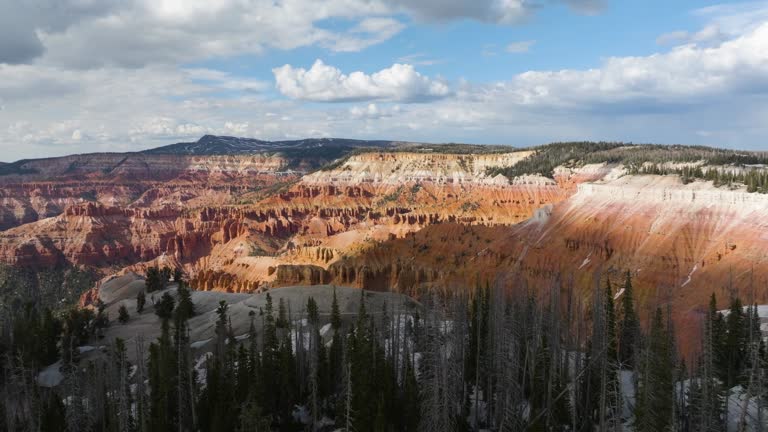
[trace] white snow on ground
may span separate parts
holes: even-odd
[[[592,253],[590,252],[586,258],[584,260],[578,269],[581,269],[587,265],[591,262],[590,257]]]
[[[619,373],[619,384],[623,398],[622,415],[623,418],[631,418],[635,404],[635,391],[633,377],[633,371],[621,370]]]
[[[626,289],[622,288],[614,295],[614,300],[618,299],[624,292],[625,290]]]
[[[197,373],[197,381],[201,388],[206,386],[207,380],[207,374],[206,363],[209,358],[213,356],[213,352],[207,352],[199,357],[194,366],[194,368]]]
[[[696,264],[688,275],[687,280],[680,286],[683,287],[684,287],[691,282],[693,274],[697,271],[698,267]]]
[[[212,340],[209,338],[207,339],[206,339],[194,342],[190,344],[190,347],[194,349],[197,349],[202,347]]]
[[[60,370],[61,365],[61,361],[57,361],[57,362],[50,365],[44,369],[38,374],[37,381],[38,385],[45,387],[54,387],[58,385],[63,381],[64,377]]]
[[[326,323],[328,324],[323,325],[320,330],[320,334],[323,338],[328,333],[332,326],[331,323]]]
[[[92,351],[96,349],[96,347],[92,346],[79,346],[81,347],[77,347],[79,353],[81,354],[86,353]]]
[[[306,351],[309,349],[310,345],[311,334],[308,332],[299,332],[302,338],[302,345]],[[297,345],[296,343],[297,333],[291,330],[291,344],[293,352],[296,353],[297,351]]]
[[[762,413],[762,428],[758,423],[758,404],[756,398],[747,394],[741,386],[737,386],[730,389],[728,400],[728,423],[727,428],[729,432],[735,432],[740,431],[751,432],[765,429],[768,425],[766,413]]]
[[[312,420],[312,416],[309,409],[306,405],[295,405],[292,412],[292,416],[294,420],[301,423],[305,425],[309,425]]]

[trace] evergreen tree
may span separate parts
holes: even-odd
[[[130,316],[126,307],[123,303],[119,308],[118,311],[118,319],[120,323],[125,324],[129,321],[130,317]]]
[[[640,376],[635,417],[635,427],[638,432],[660,432],[672,430],[674,398],[674,350],[668,323],[665,323],[661,309],[657,309],[653,317],[647,346],[643,351],[642,356]]]
[[[181,314],[183,320],[191,318],[196,314],[194,302],[193,304],[192,300],[190,290],[183,285],[179,285],[177,290],[178,298],[178,304],[176,308],[176,314]]]
[[[163,321],[167,321],[173,316],[173,312],[175,307],[175,301],[173,297],[170,293],[167,292],[163,294],[160,300],[155,306],[155,312],[158,317]]]
[[[161,334],[156,343],[150,344],[149,355],[150,414],[149,430],[155,432],[175,430],[177,426],[176,386],[177,374],[175,349],[171,340],[169,320],[169,316],[161,316]]]
[[[146,295],[144,290],[143,289],[138,292],[136,300],[137,302],[137,313],[142,313],[146,302]]]
[[[366,311],[365,300],[365,292],[361,289],[360,303],[355,327],[350,331],[348,351],[348,356],[351,390],[351,409],[354,414],[353,426],[355,430],[373,430],[378,401],[375,392],[375,382],[373,381],[375,374],[373,329]]]
[[[633,369],[636,365],[636,352],[640,343],[640,326],[639,321],[634,304],[634,296],[630,272],[627,270],[621,301],[621,319],[619,325],[618,356],[621,367],[625,369]]]

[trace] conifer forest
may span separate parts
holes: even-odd
[[[249,333],[237,337],[233,334],[227,301],[220,301],[215,311],[215,337],[211,350],[196,358],[190,346],[188,320],[197,314],[191,291],[177,272],[175,290],[166,290],[171,272],[151,268],[134,310],[121,306],[117,317],[108,317],[103,308],[54,310],[30,302],[3,315],[1,348],[0,426],[9,431],[569,431],[763,431],[766,425],[768,354],[762,337],[757,308],[733,297],[727,310],[719,311],[714,293],[701,329],[702,343],[695,356],[686,359],[679,352],[669,309],[655,309],[642,326],[629,272],[616,281],[597,275],[590,303],[581,302],[567,283],[555,283],[546,295],[513,292],[491,285],[427,296],[412,311],[391,303],[373,311],[361,289],[358,311],[346,317],[340,311],[334,287],[331,311],[320,311],[314,298],[299,306],[274,301],[268,292],[266,306],[249,312]],[[124,339],[103,340],[105,327],[127,325],[133,314],[156,314],[161,336],[135,344],[135,352],[128,352]],[[59,386],[38,386],[38,373],[55,362],[64,376]],[[87,343],[101,344],[102,355],[85,362],[80,357]],[[164,293],[149,304],[145,298],[156,290]]]

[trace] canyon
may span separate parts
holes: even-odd
[[[557,165],[551,178],[534,173],[512,177],[491,173],[493,168],[516,166],[541,150],[469,147],[447,148],[402,144],[342,146],[322,157],[309,151],[288,155],[261,147],[249,154],[208,154],[211,143],[231,145],[230,141],[207,138],[207,142],[145,153],[80,155],[2,165],[0,209],[0,260],[11,265],[35,268],[70,265],[98,270],[107,280],[157,265],[182,268],[195,290],[258,293],[275,287],[330,284],[406,294],[416,298],[436,290],[477,288],[491,283],[543,294],[554,287],[576,291],[587,303],[591,293],[609,277],[618,287],[629,270],[643,316],[658,305],[674,307],[680,332],[694,335],[711,292],[724,301],[737,294],[751,302],[766,303],[768,223],[762,216],[768,209],[768,197],[735,185],[718,187],[702,179],[685,183],[676,175],[631,175],[624,164],[607,162]],[[83,296],[83,305],[97,297],[98,286]]]

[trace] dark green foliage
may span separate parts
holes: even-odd
[[[740,182],[748,185],[750,191],[768,191],[768,173],[761,170],[731,170],[703,169],[699,167],[671,168],[667,163],[692,163],[702,161],[708,166],[723,165],[742,167],[749,165],[768,163],[768,153],[760,152],[746,152],[697,146],[638,144],[608,142],[565,142],[546,145],[532,148],[536,153],[511,167],[496,167],[488,169],[488,174],[493,175],[502,174],[510,178],[523,175],[538,174],[553,178],[555,168],[559,166],[576,167],[594,163],[622,164],[628,167],[631,174],[676,174],[681,176],[686,182],[693,178],[712,180],[718,185]]]
[[[167,318],[163,318],[161,335],[156,342],[151,344],[149,348],[149,384],[151,389],[149,430],[154,432],[174,430],[178,419],[178,413],[174,403],[177,399],[176,386],[178,377],[176,364],[177,358],[170,333],[170,326]]]
[[[657,164],[648,164],[640,166],[635,166],[630,169],[630,173],[635,174],[674,175],[679,175],[685,185],[696,179],[711,181],[716,187],[727,186],[745,185],[748,193],[768,193],[768,171],[763,169],[753,169],[740,165],[728,165],[724,167],[703,167],[699,166],[693,167],[684,167],[680,168]]]
[[[29,304],[0,317],[0,347],[4,373],[0,374],[0,420],[14,430],[56,430],[155,431],[318,431],[344,429],[371,431],[581,431],[616,430],[632,423],[635,431],[719,431],[739,420],[726,418],[725,401],[729,387],[742,386],[765,408],[766,353],[755,306],[746,308],[734,297],[727,314],[719,313],[714,295],[706,315],[701,355],[688,367],[678,360],[669,312],[656,310],[646,333],[641,330],[635,309],[630,276],[625,277],[620,305],[614,304],[616,286],[596,282],[592,305],[573,315],[574,298],[560,299],[561,287],[554,287],[544,302],[526,293],[510,295],[500,287],[478,287],[472,296],[453,293],[424,299],[420,309],[405,312],[396,305],[386,304],[372,312],[362,291],[357,316],[343,318],[334,290],[330,311],[321,311],[314,297],[298,307],[283,299],[276,305],[268,292],[264,311],[251,310],[247,337],[235,337],[226,301],[218,305],[210,357],[203,361],[190,347],[188,320],[193,311],[189,289],[179,286],[177,306],[168,292],[154,306],[160,318],[161,335],[148,348],[148,361],[130,362],[124,341],[103,342],[109,348],[78,357],[77,347],[92,343],[105,305],[98,303],[96,311],[73,309],[60,314]],[[58,360],[60,346],[65,380],[56,390],[38,388],[33,385],[39,369]],[[624,401],[618,387],[618,374],[633,373],[639,387],[633,416],[623,415]],[[633,340],[631,352],[622,354],[621,341]],[[298,409],[310,414],[303,425],[295,417]],[[194,364],[204,364],[204,373],[198,377]],[[331,329],[321,335],[321,326]]]
[[[675,359],[674,346],[669,323],[664,320],[661,309],[657,309],[653,317],[647,345],[642,355],[640,375],[637,399],[635,427],[638,432],[655,432],[671,430],[673,420],[674,394],[674,383]]]
[[[137,313],[142,313],[145,305],[146,303],[146,295],[144,290],[141,290],[137,295]]]
[[[167,267],[160,269],[157,267],[149,267],[146,272],[145,279],[146,291],[149,293],[165,289],[171,276],[171,269]]]
[[[59,318],[55,317],[50,309],[46,308],[41,311],[35,304],[27,303],[19,310],[10,310],[5,318],[13,324],[8,327],[10,339],[15,343],[6,342],[8,353],[12,356],[20,356],[28,366],[35,367],[46,366],[56,361],[59,355],[57,344],[65,325]],[[85,339],[90,332],[90,328],[80,329],[79,336],[83,337],[77,340]],[[77,321],[84,326],[88,326],[86,322]],[[85,314],[78,314],[79,318]]]
[[[42,269],[34,271],[30,269],[0,263],[0,310],[4,307],[19,308],[25,303],[31,302],[42,308],[61,309],[76,304],[81,294],[92,287],[94,283],[98,278],[95,273],[74,267],[64,266]]]
[[[177,319],[181,319],[185,320],[195,316],[196,312],[194,303],[192,302],[191,293],[189,289],[182,284],[180,284],[177,291],[178,299],[178,304],[175,312],[177,316]]]
[[[637,361],[636,355],[640,342],[640,323],[635,309],[634,302],[635,301],[630,272],[626,271],[624,290],[621,297],[621,312],[619,326],[619,337],[618,342],[619,346],[618,355],[619,362],[622,368],[629,369],[633,369]]]
[[[125,324],[129,321],[130,317],[130,316],[127,309],[125,305],[121,305],[118,310],[118,319],[120,323]]]
[[[622,143],[596,142],[571,142],[569,143],[555,143],[533,149],[536,153],[510,167],[489,168],[488,174],[493,176],[501,174],[509,178],[532,174],[539,174],[543,176],[553,178],[554,174],[554,168],[561,165],[572,166],[578,166],[594,158],[596,153],[605,152],[626,146]],[[607,153],[603,159],[613,159]]]
[[[166,292],[155,305],[155,313],[161,320],[166,321],[172,317],[175,305],[175,301],[173,297],[170,293]]]

